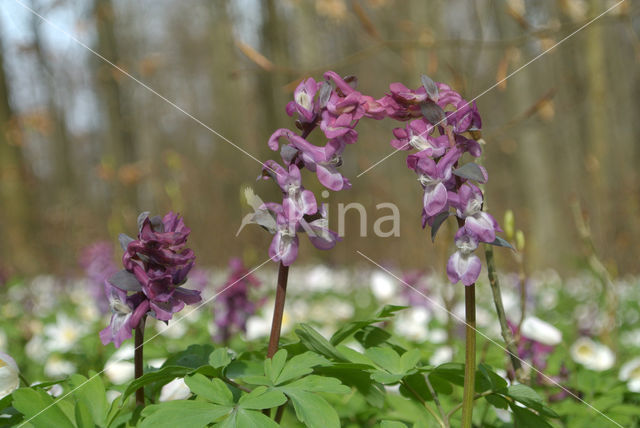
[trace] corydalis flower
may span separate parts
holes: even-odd
[[[214,320],[217,330],[215,337],[217,341],[227,342],[234,331],[241,331],[246,332],[246,327],[247,319],[256,312],[257,305],[249,299],[250,289],[258,287],[261,283],[254,275],[250,274],[248,270],[240,259],[235,258],[230,260],[229,264],[230,270],[229,276],[221,288],[220,294],[216,301],[214,313]]]
[[[112,316],[110,325],[101,332],[101,340],[105,344],[111,341],[118,347],[122,342],[131,336],[131,331],[138,326],[147,313],[162,321],[167,321],[187,304],[193,304],[201,301],[200,291],[188,289],[181,287],[194,264],[195,257],[192,250],[185,247],[190,230],[176,214],[170,213],[163,218],[157,217],[149,217],[148,213],[142,213],[138,219],[138,240],[122,234],[119,239],[124,250],[123,263],[125,269],[118,272],[109,279],[109,300]]]
[[[473,234],[469,232],[464,228],[460,228],[455,236],[455,244],[458,250],[450,257],[447,266],[447,274],[450,281],[455,284],[460,280],[466,286],[472,285],[478,278],[481,268],[481,262],[479,258],[472,254],[477,248],[478,244],[478,238]]]

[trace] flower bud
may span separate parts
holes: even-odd
[[[516,249],[520,252],[524,251],[525,245],[525,238],[524,234],[521,230],[517,230],[515,235],[516,245]]]
[[[514,237],[514,216],[513,211],[509,209],[505,212],[503,226],[504,224],[504,229],[507,240],[511,241]]]

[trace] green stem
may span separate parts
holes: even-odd
[[[464,403],[460,403],[453,408],[451,410],[447,415],[447,419],[451,420],[450,419],[454,413],[455,413],[460,409],[462,408],[463,404]],[[476,400],[482,397],[493,394],[496,391],[489,390],[482,393],[475,394],[474,399],[475,400]]]
[[[138,325],[135,329],[135,337],[134,366],[134,378],[136,379],[140,378],[143,374],[144,369],[143,362],[144,329],[145,325],[146,317],[143,317]],[[140,387],[135,393],[136,401],[136,405],[145,406],[144,387]]]
[[[471,428],[472,424],[472,417],[474,401],[475,385],[476,355],[476,335],[475,290],[475,283],[465,287],[465,314],[466,318],[465,333],[465,357],[464,386],[462,408],[462,428]]]
[[[20,381],[21,380],[25,387],[29,387],[31,385],[27,380],[22,373],[18,373]]]
[[[439,425],[443,428],[447,428],[448,426],[443,419],[441,419],[437,412],[428,405],[425,401],[407,382],[403,380],[402,385],[416,397],[422,404],[427,411],[435,418]]]
[[[492,291],[494,303],[499,321],[502,335],[507,350],[510,357],[513,368],[517,378],[521,381],[522,373],[521,364],[518,355],[516,344],[507,322],[506,316],[502,300],[500,286],[495,266],[495,262],[493,252],[493,247],[490,245],[485,245],[484,248],[490,286]]]
[[[429,380],[428,375],[424,377],[427,386],[434,400],[434,403],[440,414],[445,427],[449,428],[449,422],[445,412],[441,404],[438,396],[435,390]]]

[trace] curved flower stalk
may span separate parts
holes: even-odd
[[[185,246],[190,231],[179,216],[171,212],[163,217],[156,216],[150,217],[147,211],[138,216],[138,232],[137,240],[121,233],[119,240],[124,251],[122,259],[125,269],[117,272],[105,281],[112,315],[110,325],[100,332],[101,341],[105,345],[112,341],[117,348],[126,340],[132,337],[132,331],[135,330],[135,378],[142,376],[142,348],[144,327],[147,314],[166,323],[187,304],[194,304],[201,301],[200,291],[187,289],[181,286],[186,282],[187,275],[195,263],[195,256],[192,250]],[[136,402],[144,406],[144,395],[141,389],[136,392]]]
[[[483,167],[473,162],[462,164],[463,156],[468,153],[472,157],[479,157],[482,151],[480,145],[475,138],[481,127],[481,119],[475,103],[469,103],[447,85],[435,82],[426,76],[422,76],[422,86],[413,91],[400,83],[390,84],[390,92],[381,102],[385,107],[388,116],[399,121],[409,121],[405,128],[394,128],[391,145],[398,150],[418,150],[407,157],[407,167],[418,175],[418,180],[423,190],[422,227],[431,226],[431,237],[435,237],[438,229],[449,216],[456,215],[459,228],[454,239],[457,250],[450,256],[447,265],[447,276],[452,283],[462,282],[465,287],[466,336],[465,357],[465,374],[462,410],[462,427],[471,427],[474,393],[475,369],[475,283],[481,271],[481,261],[474,253],[480,242],[503,245],[507,242],[497,238],[496,233],[502,230],[493,217],[482,210],[484,197],[482,192],[473,182],[485,184],[489,176]]]
[[[363,117],[381,119],[386,116],[386,108],[381,101],[356,91],[356,78],[349,77],[343,78],[333,71],[327,71],[324,75],[324,81],[318,82],[312,78],[304,79],[294,91],[293,101],[287,104],[286,111],[289,116],[297,116],[296,127],[302,131],[300,135],[290,129],[282,128],[275,131],[268,140],[269,149],[280,152],[282,164],[270,159],[264,163],[260,178],[273,179],[282,191],[283,198],[281,203],[273,202],[264,203],[255,212],[252,220],[274,235],[269,251],[269,257],[280,264],[273,320],[267,356],[272,357],[277,350],[283,313],[289,267],[298,258],[299,233],[305,233],[316,248],[326,250],[333,248],[339,239],[337,234],[329,229],[326,208],[318,205],[314,194],[303,187],[301,170],[305,168],[314,173],[321,184],[329,190],[338,191],[351,188],[351,183],[339,170],[345,148],[358,140],[358,134],[355,127]],[[320,129],[327,142],[323,146],[317,146],[308,141],[307,137],[316,128]]]

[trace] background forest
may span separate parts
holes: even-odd
[[[265,143],[273,129],[289,124],[284,108],[301,78],[332,69],[343,75],[357,74],[362,92],[381,97],[388,82],[399,81],[416,88],[422,73],[449,84],[468,99],[478,97],[486,143],[484,161],[492,175],[487,194],[489,208],[499,220],[507,209],[514,209],[517,227],[524,231],[527,241],[526,259],[531,270],[551,267],[564,272],[579,268],[585,246],[571,204],[577,202],[587,217],[595,249],[612,274],[638,274],[637,243],[640,239],[640,180],[638,171],[640,126],[640,5],[627,1],[486,93],[490,88],[616,3],[602,0],[511,1],[275,0],[207,1],[3,0],[0,10],[0,237],[0,267],[3,277],[43,272],[72,273],[82,248],[97,240],[116,242],[117,233],[130,229],[140,211],[165,212],[171,209],[181,212],[198,238],[191,241],[201,265],[222,267],[231,253],[243,256],[249,265],[265,258],[270,236],[253,228],[233,237],[248,209],[241,188],[251,186],[266,199],[275,188],[255,182],[260,167],[217,134],[262,160],[273,156]],[[357,212],[348,213],[347,239],[332,252],[300,251],[307,261],[317,258],[332,265],[361,260],[355,249],[406,266],[444,266],[446,251],[427,243],[428,234],[414,233],[421,217],[413,177],[398,158],[386,161],[360,177],[356,176],[392,151],[389,142],[393,123],[382,121],[360,127],[361,141],[352,151],[343,173],[354,182],[353,189],[328,198],[332,222],[338,203],[361,202],[368,210],[369,233],[378,214],[374,206],[383,202],[396,202],[402,214],[400,238],[360,238]],[[498,265],[513,269],[511,256],[500,251]],[[121,73],[87,48],[131,74],[137,81]],[[26,8],[52,21],[49,25]]]

